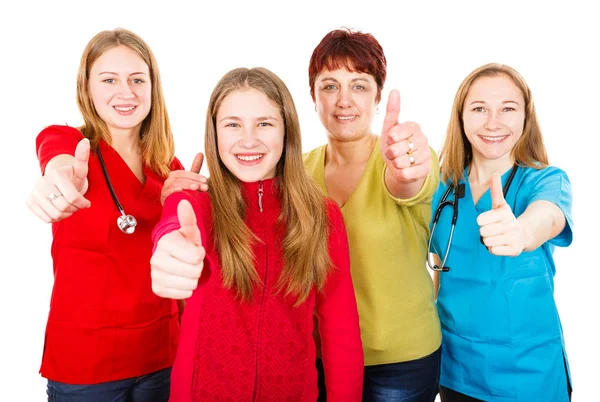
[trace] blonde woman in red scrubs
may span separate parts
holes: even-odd
[[[152,249],[151,232],[161,215],[160,193],[165,179],[171,170],[183,168],[174,155],[173,139],[165,106],[157,63],[149,47],[140,37],[124,29],[99,32],[88,44],[82,56],[77,79],[77,101],[85,123],[82,127],[48,126],[37,136],[36,145],[42,174],[27,201],[29,208],[44,221],[52,224],[53,240],[51,252],[55,279],[45,337],[45,343],[40,374],[48,379],[47,392],[49,401],[114,401],[151,402],[169,400],[170,368],[173,363],[179,334],[178,307],[175,301],[158,297],[152,293],[149,266]]]

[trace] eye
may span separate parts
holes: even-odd
[[[114,83],[116,80],[113,78],[108,78],[102,81],[103,82],[110,84]]]
[[[241,126],[237,123],[234,122],[230,123],[229,123],[225,125],[225,127],[229,127],[236,128],[234,127],[239,127]]]
[[[145,82],[143,79],[138,78],[134,78],[133,80],[132,78],[132,82],[135,84],[141,84]]]
[[[506,107],[502,110],[507,112],[511,111],[515,111],[516,109],[512,107]]]
[[[270,123],[266,122],[262,122],[257,125],[260,127],[271,127],[274,126]]]
[[[353,88],[360,91],[365,90],[367,89],[362,85],[355,85]]]
[[[481,107],[477,107],[473,108],[473,111],[480,112],[486,111],[484,109],[484,108],[480,106]]]
[[[322,88],[325,90],[334,90],[338,88],[333,84],[328,84],[330,85],[326,85]]]

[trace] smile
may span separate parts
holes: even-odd
[[[263,154],[247,155],[243,155],[239,154],[235,156],[238,160],[248,162],[256,161],[260,159],[265,155]]]
[[[503,140],[508,137],[508,135],[498,136],[484,136],[480,135],[480,138],[487,142],[500,142]]]

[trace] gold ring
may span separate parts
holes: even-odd
[[[61,196],[62,196],[62,193],[58,192],[47,197],[50,202],[52,202]]]
[[[409,161],[411,166],[415,164],[415,159],[413,155],[409,155]]]
[[[414,150],[415,146],[413,142],[412,141],[408,141],[408,148],[409,148],[407,152],[407,154],[411,155]]]

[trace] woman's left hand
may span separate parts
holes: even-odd
[[[477,222],[480,227],[480,234],[485,245],[492,254],[500,256],[518,256],[525,248],[525,233],[524,228],[520,221],[516,218],[511,209],[504,199],[500,173],[495,173],[492,177],[490,187],[492,202],[492,209],[477,216]]]
[[[198,153],[194,160],[190,171],[180,170],[171,171],[164,183],[161,194],[161,204],[163,204],[166,198],[173,193],[185,190],[202,191],[208,191],[207,178],[199,174],[203,163],[204,156],[202,153]]]
[[[420,180],[425,179],[429,173],[431,166],[430,162],[431,156],[428,144],[428,140],[421,130],[419,124],[412,122],[398,123],[400,111],[400,93],[396,90],[392,90],[389,96],[382,132],[380,143],[380,151],[389,171],[395,179],[401,182],[414,182]]]

